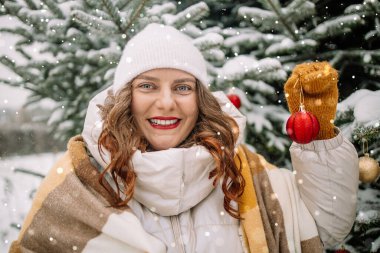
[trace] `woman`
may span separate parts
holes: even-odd
[[[296,80],[317,75],[320,82],[305,85],[305,104],[318,98],[322,103],[310,104],[310,110],[320,119],[321,131],[317,141],[303,145],[293,144],[291,150],[294,172],[276,168],[240,144],[245,125],[245,118],[230,103],[222,92],[210,93],[207,88],[206,64],[201,54],[191,43],[188,37],[171,27],[151,23],[127,43],[116,71],[113,86],[94,97],[89,106],[82,136],[73,137],[68,144],[68,150],[42,183],[17,240],[12,244],[11,252],[274,252],[323,252],[323,245],[330,246],[342,241],[349,231],[354,221],[358,180],[357,157],[355,149],[330,122],[330,114],[335,112],[337,100],[337,73],[326,63],[307,64],[297,67],[285,86],[291,111],[297,93]]]

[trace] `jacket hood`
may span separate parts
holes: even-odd
[[[174,215],[184,211],[194,206],[206,197],[213,190],[212,181],[208,179],[209,172],[214,168],[214,162],[212,156],[204,146],[194,145],[193,147],[187,148],[172,148],[165,150],[143,153],[138,149],[132,158],[132,163],[137,176],[136,189],[135,187],[134,198],[139,202],[160,215]],[[98,149],[98,141],[102,128],[102,121],[97,104],[103,104],[110,88],[101,92],[92,99],[89,104],[86,116],[82,135],[88,149],[97,162],[104,168],[108,165],[110,158],[110,154],[105,150],[101,157]],[[239,136],[235,148],[242,142],[246,119],[230,101],[222,91],[218,91],[212,93],[219,103],[223,111],[232,117],[236,122],[239,128]]]

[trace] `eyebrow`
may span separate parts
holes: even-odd
[[[160,79],[153,77],[145,75],[141,75],[135,78],[137,79],[141,79],[153,81],[159,81]],[[192,82],[195,83],[196,81],[192,78],[180,78],[182,79],[178,79],[174,80],[174,83]]]

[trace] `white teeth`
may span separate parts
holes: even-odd
[[[150,122],[157,125],[164,125],[162,126],[172,125],[178,122],[178,119],[172,120],[161,120],[153,119],[149,119]]]

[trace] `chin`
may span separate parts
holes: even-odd
[[[156,151],[165,150],[176,147],[178,144],[173,143],[163,144],[162,142],[158,145],[152,145],[151,143],[151,145]]]

